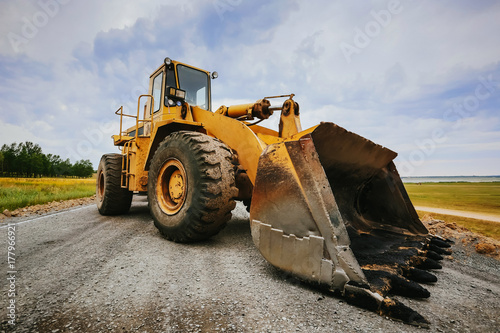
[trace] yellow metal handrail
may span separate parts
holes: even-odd
[[[120,116],[120,122],[119,141],[121,141],[123,136],[127,134],[123,130],[123,117],[128,117],[137,119],[136,120],[136,124],[135,139],[139,138],[138,137],[139,129],[139,123],[151,122],[151,134],[153,131],[153,123],[152,119],[145,119],[145,113],[144,115],[144,119],[140,119],[140,101],[142,97],[150,97],[151,99],[151,107],[153,107],[154,103],[154,99],[153,95],[149,94],[144,94],[139,96],[138,101],[137,111],[137,115],[133,115],[125,114],[123,112],[123,106],[116,110],[115,114]]]
[[[154,105],[154,97],[149,94],[144,94],[139,96],[138,101],[137,111],[137,115],[123,114],[123,105],[114,113],[120,116],[120,129],[119,140],[121,143],[123,136],[127,136],[127,141],[124,143],[122,153],[122,165],[121,178],[120,182],[122,188],[129,188],[129,177],[131,174],[129,171],[129,154],[134,153],[131,149],[133,143],[138,144],[139,130],[139,124],[149,122],[151,123],[151,134],[153,131],[153,124],[152,119],[146,119],[146,112],[144,112],[143,119],[141,119],[140,114],[140,105],[142,97],[151,97],[151,107],[155,106]],[[123,131],[123,117],[136,118],[135,134],[135,138],[133,139],[129,137],[127,132]],[[145,130],[143,124],[143,137],[148,137],[144,135]]]
[[[122,166],[121,187],[124,188],[128,188],[129,178],[130,173],[128,172],[129,156],[130,148],[132,144],[132,141],[129,141],[124,144],[122,155]]]

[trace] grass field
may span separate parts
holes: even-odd
[[[453,209],[474,212],[493,214],[500,215],[500,182],[494,182],[490,183],[424,183],[420,184],[406,183],[405,186],[414,205],[440,208]]]
[[[467,211],[500,215],[500,183],[440,183],[404,184],[414,205]],[[453,222],[474,232],[500,240],[500,223],[448,215],[444,215],[432,213],[431,215],[435,218],[449,222]],[[419,212],[420,217],[428,213],[423,212]]]
[[[414,205],[462,210],[467,211],[500,215],[500,183],[426,183],[418,184],[406,183],[405,186]],[[79,198],[91,196],[95,193],[95,179],[75,179],[53,178],[0,178],[0,213],[5,209],[11,210],[37,204],[41,204],[53,201]],[[495,238],[500,240],[500,227],[499,223],[446,215],[431,214],[436,218],[450,222],[454,222],[473,231]],[[419,212],[420,216],[426,213]]]
[[[95,179],[77,179],[55,178],[0,178],[0,213],[6,209],[11,211],[15,209],[37,204],[44,204],[52,201],[73,199],[92,196],[95,192]]]

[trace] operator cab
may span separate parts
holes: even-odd
[[[180,106],[183,102],[187,102],[190,106],[197,106],[203,109],[211,111],[210,84],[210,76],[208,72],[179,63],[172,61],[169,57],[164,60],[165,67],[165,71],[160,72],[153,80],[152,94],[155,100],[154,112],[159,111],[160,107],[159,102],[161,100],[163,73],[165,73],[166,81],[165,88],[163,96],[164,106],[171,107]],[[218,75],[214,72],[211,77],[215,79]]]
[[[187,104],[193,107],[198,107],[207,111],[211,111],[210,78],[215,79],[218,75],[216,71],[212,73],[174,61],[167,57],[162,65],[150,76],[150,94],[139,96],[137,115],[123,113],[123,108],[121,108],[115,113],[120,115],[120,134],[114,137],[115,145],[122,145],[129,141],[136,136],[148,136],[151,134],[152,122],[156,121],[172,119],[177,115],[179,110],[186,107]],[[122,131],[122,124],[123,117],[129,118],[135,118],[135,126],[131,127],[126,130]],[[144,107],[144,112],[142,115],[139,107],[142,97],[147,98]],[[152,103],[149,96],[153,97],[154,103]],[[185,117],[181,112],[182,120]]]

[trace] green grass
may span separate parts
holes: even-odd
[[[474,212],[500,215],[500,182],[493,182],[489,183],[426,183],[418,184],[408,183],[404,184],[407,190],[413,204],[419,206],[424,206],[438,208],[453,209]]]
[[[64,200],[88,197],[95,193],[95,179],[76,179],[54,178],[0,178],[0,212],[6,209],[10,211],[28,206],[47,203],[53,201]]]

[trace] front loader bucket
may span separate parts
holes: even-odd
[[[423,269],[441,268],[437,261],[428,258],[443,259],[434,251],[430,251],[429,246],[441,253],[448,253],[441,248],[449,246],[446,242],[430,237],[427,230],[418,217],[392,161],[397,154],[360,136],[350,132],[332,123],[323,123],[297,140],[269,145],[260,157],[250,211],[252,236],[261,253],[271,264],[304,280],[326,286],[332,291],[339,293],[352,303],[414,325],[427,326],[428,322],[422,316],[398,302],[385,297],[390,293],[419,298],[429,297],[428,291],[415,282],[434,282],[437,278]]]

